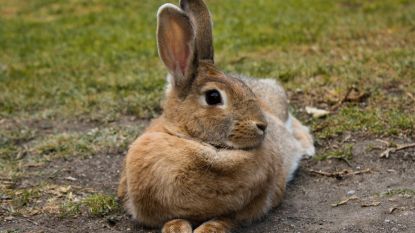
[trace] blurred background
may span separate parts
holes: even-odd
[[[98,0],[0,0],[0,220],[0,228],[11,231],[70,231],[95,230],[113,232],[134,228],[117,203],[114,195],[121,163],[130,143],[141,133],[151,119],[161,113],[160,105],[166,72],[158,57],[155,37],[157,8],[166,1]],[[311,175],[305,171],[326,168],[334,172],[340,169],[356,170],[371,165],[378,171],[394,170],[390,173],[374,172],[367,179],[374,184],[361,189],[367,198],[385,191],[390,196],[407,195],[411,197],[401,206],[414,207],[414,151],[410,146],[396,152],[402,156],[383,161],[377,156],[385,150],[415,143],[415,2],[410,0],[294,0],[290,1],[274,0],[206,0],[214,19],[214,41],[217,65],[226,72],[278,79],[285,87],[292,101],[292,111],[313,130],[318,150],[316,158],[305,163],[298,182],[306,186]],[[329,205],[348,191],[356,191],[356,179],[340,184],[326,177],[329,181],[316,179],[310,183],[310,190],[335,185],[341,190],[318,198],[324,207],[309,206],[336,217]],[[261,225],[253,232],[300,229],[314,229],[312,225],[305,225],[301,218],[278,226]],[[364,229],[374,224],[383,227],[383,208],[371,214],[382,220],[368,220],[356,229]],[[350,208],[338,213],[339,218],[355,214],[357,209]],[[341,225],[332,225],[327,231],[339,232]],[[415,227],[413,222],[405,228],[396,228],[402,231]],[[277,213],[271,219],[281,220],[282,216]],[[296,207],[289,204],[286,208],[288,212]],[[389,190],[391,183],[399,183],[396,187]],[[288,203],[299,203],[294,199],[288,199]],[[415,215],[413,210],[404,219]],[[312,216],[311,211],[300,216]],[[364,147],[356,142],[365,142]],[[289,228],[293,224],[300,228]],[[316,115],[316,109],[323,112]]]

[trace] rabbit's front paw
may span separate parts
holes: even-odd
[[[192,229],[191,224],[187,221],[183,219],[174,219],[176,220],[172,220],[164,224],[162,229],[162,233],[192,233]]]
[[[232,224],[231,223],[229,220],[223,220],[215,219],[204,223],[195,229],[194,233],[230,233]]]

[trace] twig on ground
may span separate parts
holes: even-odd
[[[336,203],[330,205],[333,207],[336,207],[342,205],[347,204],[347,202],[351,201],[349,200],[353,200],[360,199],[355,195],[348,197],[347,198],[340,201]]]
[[[389,209],[389,214],[393,214],[396,210],[402,210],[400,211],[405,210],[405,207],[395,206],[394,206],[390,208]]]
[[[380,154],[380,157],[383,158],[389,158],[390,154],[391,153],[395,153],[395,152],[409,148],[415,147],[415,143],[410,143],[412,144],[407,144],[397,145],[397,147],[389,148],[388,148]],[[388,144],[389,146],[389,143]]]
[[[354,91],[355,87],[349,87],[346,93],[343,98],[339,100],[337,104],[333,106],[333,110],[337,110],[345,101],[346,103],[346,101],[348,97],[352,91],[353,89]]]
[[[35,222],[36,221],[31,220],[28,218],[24,217],[23,219],[37,226],[39,226],[39,223]]]
[[[369,169],[354,171],[352,171],[345,169],[341,171],[333,172],[326,172],[319,170],[320,171],[314,170],[309,170],[311,173],[328,177],[341,178],[345,177],[346,176],[358,175],[360,174],[367,173],[371,172],[371,169],[367,168]]]
[[[385,144],[389,146],[390,144],[391,143],[387,141],[382,139],[377,139],[375,140]]]
[[[343,104],[346,102],[360,102],[364,100],[371,95],[370,94],[370,93],[366,91],[360,92],[359,91],[357,87],[353,85],[353,86],[348,88],[346,93],[343,97],[343,98],[338,101],[332,108],[333,111],[337,110]],[[351,95],[353,91],[357,92],[356,95]]]
[[[376,202],[366,203],[361,204],[361,207],[373,207],[378,206],[382,203],[381,202],[375,201]]]

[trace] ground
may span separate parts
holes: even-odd
[[[226,72],[278,79],[287,90],[292,106],[291,111],[310,127],[316,140],[317,154],[314,158],[303,160],[294,181],[289,184],[283,203],[259,222],[239,228],[238,232],[412,232],[415,226],[415,105],[415,3],[409,0],[353,1],[296,0],[292,1],[229,1],[207,0],[214,18],[215,30],[216,63]],[[157,232],[157,229],[145,229],[131,220],[117,202],[115,195],[121,163],[129,145],[161,111],[160,104],[166,72],[158,59],[155,44],[155,16],[157,9],[164,1],[147,1],[73,0],[67,1],[45,0],[15,1],[0,0],[0,232]],[[328,115],[316,119],[305,112],[307,106],[328,111]]]

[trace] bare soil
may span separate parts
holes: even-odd
[[[353,159],[349,164],[343,161],[337,160],[316,161],[312,159],[304,160],[295,178],[288,186],[285,199],[279,207],[271,211],[264,219],[248,226],[241,227],[237,232],[245,233],[256,232],[412,232],[415,227],[415,196],[395,190],[415,190],[415,149],[411,147],[407,150],[394,153],[388,159],[379,157],[383,143],[375,140],[359,140],[348,139],[354,141],[353,152]],[[111,155],[101,154],[88,158],[75,158],[71,160],[57,160],[44,167],[31,168],[36,175],[20,181],[17,185],[21,187],[49,182],[87,188],[91,188],[104,193],[115,194],[123,155]],[[54,215],[42,214],[26,217],[17,217],[1,220],[1,232],[143,232],[158,232],[158,229],[146,229],[131,220],[126,213],[120,211],[104,218],[83,216],[62,218]],[[349,199],[343,204],[335,206],[340,202]],[[70,182],[67,177],[75,178]],[[340,175],[333,174],[343,171]]]

